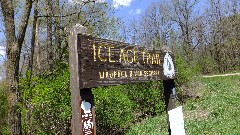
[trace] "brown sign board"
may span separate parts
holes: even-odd
[[[79,75],[79,84],[80,89],[85,88],[90,88],[100,86],[107,86],[120,84],[124,84],[157,80],[164,80],[175,79],[176,76],[175,71],[175,62],[174,55],[170,52],[162,50],[149,50],[143,47],[140,47],[136,45],[132,45],[127,43],[121,42],[105,39],[93,37],[89,35],[83,34],[77,34],[77,48]]]

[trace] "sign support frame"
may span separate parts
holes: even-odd
[[[84,127],[82,118],[82,113],[83,111],[81,107],[82,106],[82,102],[86,100],[90,102],[91,106],[91,112],[92,116],[93,128],[94,129],[92,135],[96,135],[96,126],[95,117],[94,102],[94,98],[92,92],[90,88],[84,89],[80,89],[81,87],[79,81],[80,83],[80,74],[79,76],[80,71],[79,66],[80,62],[79,64],[78,52],[77,53],[78,47],[78,42],[77,35],[79,34],[83,34],[87,33],[87,29],[84,27],[78,24],[77,24],[71,28],[69,33],[70,33],[69,37],[68,38],[69,47],[69,51],[70,75],[70,80],[71,98],[72,114],[71,127],[72,131],[72,135],[84,135],[83,128]]]
[[[173,79],[169,80],[163,80],[164,92],[165,108],[167,114],[167,118],[168,130],[169,135],[171,135],[170,123],[169,118],[168,111],[172,110],[172,109],[176,108],[176,90],[175,83]]]
[[[81,66],[82,62],[80,61],[78,57],[82,57],[80,52],[80,55],[79,52],[79,43],[78,34],[85,34],[87,33],[87,29],[81,25],[77,24],[70,29],[70,34],[68,38],[69,50],[70,75],[71,102],[72,110],[72,119],[71,123],[72,133],[74,135],[96,135],[96,122],[95,118],[94,99],[91,88],[85,88],[82,83],[82,70]],[[171,77],[173,76],[175,77],[174,65],[171,57],[166,50],[166,54],[163,60],[164,60],[165,64],[163,65],[164,73],[162,73],[162,77],[163,76],[170,79],[163,80],[164,92],[165,107],[167,115],[168,129],[168,131],[169,135],[171,135],[171,132],[169,120],[168,111],[175,108],[177,106],[175,105],[176,99],[176,89],[174,81],[175,80]],[[85,127],[88,127],[89,125],[91,129],[91,133],[85,130]],[[166,58],[167,64],[165,61]],[[89,116],[90,117],[85,117],[85,116]],[[170,63],[169,65],[169,61],[170,59]],[[87,126],[86,124],[87,121]]]

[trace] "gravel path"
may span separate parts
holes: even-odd
[[[228,76],[240,75],[240,73],[231,73],[233,74],[229,74],[215,75],[203,76],[205,78],[215,77]]]

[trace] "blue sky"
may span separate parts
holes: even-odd
[[[2,67],[2,61],[6,60],[5,59],[4,56],[5,58],[5,47],[1,46],[0,47],[0,69],[2,69],[1,65]],[[1,75],[2,71],[0,71],[0,81],[2,77],[2,73]]]
[[[120,17],[124,22],[128,22],[129,20],[133,18],[137,18],[150,4],[158,0],[97,0],[95,1],[102,2],[106,2],[108,3],[116,9],[116,17]],[[67,0],[71,3],[79,3],[80,0]],[[83,1],[85,0],[82,0]]]
[[[126,22],[131,19],[133,18],[137,18],[140,14],[144,13],[144,12],[152,3],[161,1],[161,0],[104,0],[106,1],[111,4],[112,4],[112,6],[116,8],[116,16],[121,18]],[[197,11],[201,11],[196,14],[202,14],[203,10],[204,12],[203,7],[209,6],[207,5],[208,1],[209,0],[199,0],[197,5],[195,6],[194,10]],[[97,0],[100,1],[105,1],[103,0]],[[164,1],[165,0],[162,0],[163,3]],[[166,2],[167,2],[167,0],[165,1]]]
[[[147,7],[156,0],[107,0],[107,2],[112,4],[112,5],[116,10],[116,16],[122,18],[123,20],[123,21],[127,22],[131,19],[133,18],[137,18],[140,14],[142,14]]]

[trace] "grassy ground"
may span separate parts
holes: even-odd
[[[183,109],[186,133],[189,135],[240,135],[240,76],[227,76],[223,77],[205,78],[200,78],[201,85],[197,85],[193,90],[201,97],[194,100],[189,100],[183,105]],[[128,131],[127,135],[163,135],[167,134],[166,117],[165,113],[161,116],[158,116],[145,121],[133,127]]]

